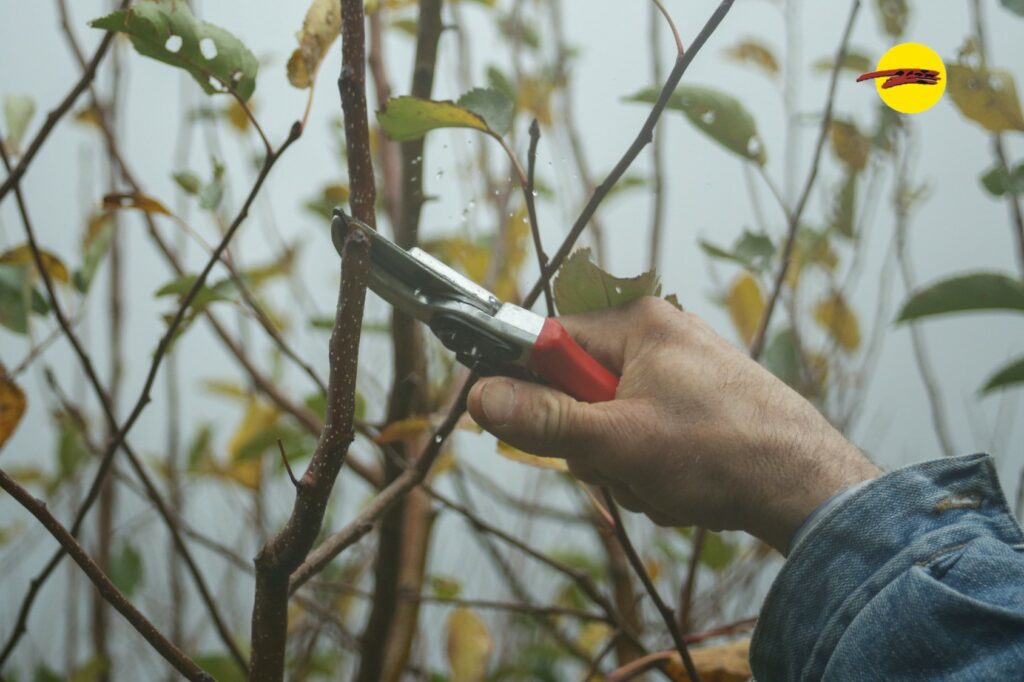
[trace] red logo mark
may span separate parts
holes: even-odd
[[[885,89],[910,84],[936,85],[940,79],[939,71],[924,69],[891,69],[864,73],[858,77],[856,82],[879,78],[886,78],[881,87]]]

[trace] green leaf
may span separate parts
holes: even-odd
[[[567,315],[610,308],[625,304],[648,295],[658,296],[661,292],[660,281],[655,271],[649,271],[633,278],[618,278],[606,272],[592,262],[590,248],[582,248],[572,253],[562,265],[554,282],[554,297],[560,315]]]
[[[32,678],[34,682],[66,682],[65,677],[53,671],[47,666],[44,664],[39,664],[35,669]]]
[[[731,250],[724,249],[704,240],[699,240],[699,245],[706,254],[714,258],[732,261],[741,265],[750,270],[760,272],[768,268],[775,253],[775,246],[769,237],[762,233],[753,233],[745,229],[742,234],[734,243]]]
[[[1013,170],[1009,170],[998,163],[986,170],[979,179],[984,188],[993,196],[1000,197],[1008,193],[1017,195],[1024,194],[1024,161]]]
[[[233,280],[226,278],[213,284],[202,287],[192,300],[191,307],[193,311],[199,311],[211,303],[222,301],[233,301],[237,299],[239,292]],[[160,287],[155,293],[155,297],[175,296],[182,298],[189,293],[198,276],[189,274],[175,279]]]
[[[715,572],[719,571],[727,567],[735,557],[737,552],[736,546],[725,539],[720,533],[712,532],[706,532],[703,549],[700,558],[700,563]]]
[[[114,233],[114,224],[109,213],[104,211],[94,214],[89,220],[83,244],[83,259],[81,267],[73,273],[72,280],[77,290],[81,293],[87,293],[95,276],[97,270],[109,249]]]
[[[1008,10],[1020,16],[1024,16],[1024,0],[1001,0],[1002,5]]]
[[[459,580],[450,576],[434,574],[430,576],[429,583],[432,591],[435,596],[445,599],[452,599],[457,598],[461,590],[461,584]]]
[[[201,180],[195,173],[188,171],[183,171],[172,174],[173,179],[187,194],[194,195],[199,192],[201,185]]]
[[[485,73],[489,87],[503,93],[513,104],[517,101],[516,90],[507,76],[497,66],[489,65]]]
[[[28,334],[28,317],[32,313],[44,315],[49,312],[49,305],[40,292],[32,286],[32,269],[25,265],[0,265],[0,324],[19,334]]]
[[[207,94],[232,92],[244,101],[248,100],[255,90],[258,61],[245,45],[228,31],[195,18],[186,2],[179,0],[141,0],[130,8],[116,11],[89,24],[95,28],[126,33],[140,54],[188,71]]]
[[[210,182],[202,186],[198,193],[199,202],[200,208],[210,211],[215,211],[220,205],[223,198],[224,190],[224,184],[223,180],[225,167],[215,159],[212,160],[213,167],[212,176]]]
[[[893,38],[898,38],[904,34],[909,18],[909,9],[907,0],[876,0],[876,6],[883,29],[887,35]]]
[[[795,336],[792,329],[788,327],[776,333],[766,347],[762,356],[762,364],[780,379],[790,386],[796,386],[799,382],[799,356],[797,350]]]
[[[395,29],[402,33],[414,38],[418,35],[418,22],[414,19],[406,18],[392,20],[389,24],[391,28]]]
[[[462,95],[458,101],[458,105],[476,114],[482,118],[490,129],[500,135],[506,133],[510,129],[514,112],[514,103],[510,98],[498,89],[490,88],[475,88]]]
[[[914,293],[904,304],[896,321],[900,322],[938,315],[977,310],[1013,310],[1024,311],[1024,284],[1021,280],[997,273],[972,273],[951,278],[931,285]]]
[[[994,69],[985,70],[954,63],[947,68],[948,90],[954,103],[964,116],[980,124],[987,130],[994,132],[1013,130],[1024,131],[1024,120],[1013,77],[1009,71]]]
[[[854,237],[855,224],[854,215],[856,206],[857,184],[857,175],[852,172],[848,172],[839,190],[833,200],[831,214],[831,226],[843,236],[850,239]]]
[[[130,543],[125,543],[111,557],[109,567],[109,576],[111,580],[127,597],[131,597],[137,587],[142,583],[144,574],[143,560],[141,555]]]
[[[377,112],[377,119],[385,133],[393,140],[402,141],[417,139],[434,129],[443,128],[469,128],[485,132],[491,132],[483,118],[479,115],[451,101],[433,101],[409,96],[388,99],[384,110]]]
[[[31,97],[23,95],[5,95],[3,104],[4,108],[5,130],[4,142],[11,153],[15,154],[19,153],[21,141],[35,112],[35,103]]]
[[[67,682],[99,682],[103,680],[109,668],[108,662],[102,657],[98,656],[94,656],[85,663],[74,670],[67,679]]]
[[[693,124],[720,144],[742,157],[762,165],[766,162],[766,152],[759,136],[754,118],[740,102],[730,95],[707,87],[688,85],[678,86],[667,104],[667,108],[684,113]],[[654,104],[660,95],[660,88],[649,88],[625,99],[630,101]]]
[[[836,156],[853,172],[860,172],[866,167],[871,145],[871,141],[863,135],[853,122],[840,120],[834,120],[831,124],[829,132],[831,147]]]
[[[192,657],[196,664],[208,673],[219,682],[245,682],[245,677],[232,657],[225,654],[202,654]]]
[[[994,390],[1004,388],[1016,384],[1024,383],[1024,356],[1021,356],[1000,369],[989,379],[981,390],[983,394],[988,393]]]
[[[189,447],[187,462],[189,471],[199,471],[203,469],[205,464],[213,460],[213,455],[212,445],[213,437],[213,427],[211,423],[207,422],[202,424],[192,441]]]

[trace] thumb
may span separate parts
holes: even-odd
[[[478,380],[468,396],[467,407],[472,417],[483,428],[504,441],[524,451],[543,456],[569,457],[586,449],[588,445],[600,439],[605,420],[595,405],[579,402],[564,393],[550,387],[503,377],[494,377]]]

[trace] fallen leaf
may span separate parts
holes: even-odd
[[[481,682],[485,676],[489,659],[493,651],[493,642],[485,623],[471,610],[464,607],[453,609],[447,618],[447,655],[451,673],[451,682]]]
[[[0,362],[0,448],[4,445],[16,429],[25,411],[27,404],[26,396],[21,389],[7,373],[6,368]]]
[[[294,87],[303,89],[311,87],[326,52],[340,34],[342,23],[340,4],[337,0],[313,0],[306,13],[302,28],[297,34],[299,45],[287,62],[287,78]]]
[[[744,343],[749,346],[752,342],[760,324],[764,311],[765,304],[760,287],[755,279],[748,272],[742,272],[734,281],[726,297],[727,307],[733,324]]]

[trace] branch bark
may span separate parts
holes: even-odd
[[[214,682],[214,678],[204,671],[183,652],[166,639],[150,621],[130,603],[123,593],[116,587],[66,529],[48,511],[44,502],[31,495],[0,469],[0,486],[34,516],[56,539],[94,584],[100,593],[147,641],[156,651],[187,679],[208,682]]]

